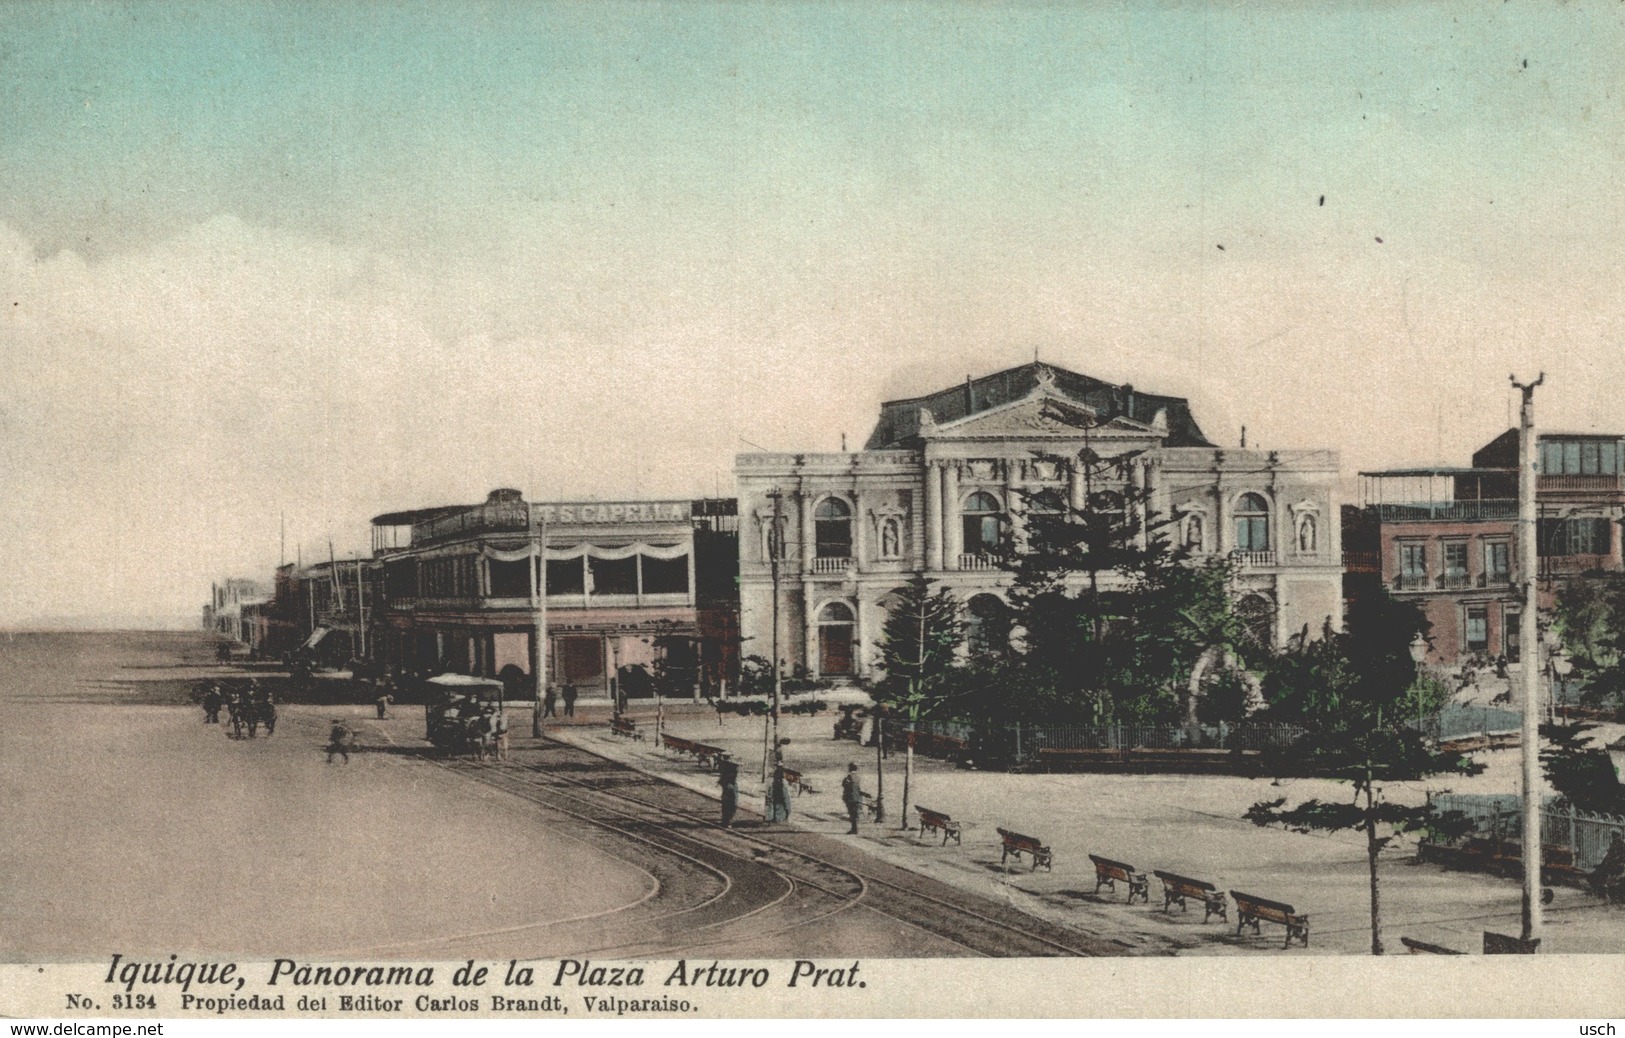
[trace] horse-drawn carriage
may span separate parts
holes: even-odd
[[[450,753],[476,753],[480,751],[482,742],[492,732],[487,716],[502,709],[504,686],[500,680],[453,674],[444,674],[425,680],[426,699],[425,712],[427,740],[438,749]]]
[[[268,736],[274,733],[277,720],[277,707],[268,695],[236,695],[226,700],[233,737],[239,739],[246,737],[256,738],[259,728],[263,726]]]

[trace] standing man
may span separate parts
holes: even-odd
[[[388,707],[393,701],[393,696],[386,692],[378,697],[376,701],[376,713],[378,719],[386,719],[388,715]]]
[[[842,783],[842,797],[848,813],[850,822],[849,834],[857,834],[859,818],[863,802],[863,793],[857,763],[849,763],[848,772]]]
[[[578,693],[576,687],[570,683],[566,683],[563,688],[563,700],[566,717],[573,717],[575,704]]]
[[[719,781],[721,788],[721,815],[723,828],[731,828],[731,824],[737,810],[738,800],[738,783],[739,763],[725,756],[719,763]]]
[[[543,702],[543,717],[557,717],[556,707],[557,699],[557,693],[555,687],[548,683],[545,692]]]
[[[499,708],[494,715],[492,729],[495,747],[495,755],[498,760],[507,760],[509,756],[509,728],[504,711]]]

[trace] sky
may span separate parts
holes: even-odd
[[[500,485],[546,500],[727,496],[736,452],[861,446],[884,399],[915,395],[1033,359],[1190,401],[1215,442],[1339,450],[1344,471],[1455,462],[1508,426],[1508,375],[1545,373],[1536,420],[1550,430],[1625,432],[1624,385],[1625,6],[1617,3],[1277,3],[495,2],[275,4],[21,0],[0,7],[0,627],[87,616],[136,623],[196,619],[213,579],[270,575],[286,540],[288,560],[366,551],[369,517],[391,510],[479,500]]]

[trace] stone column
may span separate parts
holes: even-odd
[[[804,574],[811,573],[816,550],[812,505],[812,492],[802,489],[796,496],[800,527],[800,571]]]
[[[1148,520],[1149,502],[1147,465],[1145,459],[1137,457],[1131,461],[1131,495],[1133,499],[1132,507],[1136,523],[1136,545],[1143,550],[1147,548],[1149,541]]]
[[[854,654],[854,674],[859,677],[868,677],[868,669],[865,597],[864,591],[860,585],[854,596],[855,609],[854,616],[854,642],[852,650]]]
[[[942,518],[945,561],[944,569],[955,570],[959,569],[959,557],[962,551],[961,540],[959,489],[959,467],[957,463],[951,462],[943,467],[943,499]]]
[[[854,489],[853,495],[852,540],[853,566],[855,570],[861,572],[865,561],[869,556],[867,544],[868,540],[868,518],[864,504],[864,496],[861,490]]]
[[[813,586],[809,580],[802,583],[802,604],[804,627],[804,665],[814,679],[820,678],[821,674],[816,606],[814,599]]]
[[[1068,499],[1069,507],[1074,511],[1081,511],[1085,506],[1085,487],[1082,469],[1083,461],[1074,459],[1069,465],[1068,484]]]
[[[925,547],[925,568],[929,571],[939,571],[943,569],[942,514],[943,510],[941,476],[941,465],[936,462],[927,462],[924,468],[925,496],[924,531]]]

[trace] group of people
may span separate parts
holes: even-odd
[[[505,760],[509,758],[509,726],[504,712],[498,704],[483,702],[475,695],[455,696],[450,702],[433,711],[438,717],[439,738],[435,739],[437,745],[446,746],[459,743],[473,753],[478,761],[490,758]]]
[[[732,828],[734,818],[737,812],[739,791],[738,782],[740,764],[730,757],[723,757],[718,764],[719,783],[721,790],[721,823],[723,828]],[[783,763],[776,763],[766,796],[765,819],[769,822],[786,822],[791,812],[789,782]],[[842,782],[842,797],[850,822],[849,834],[856,834],[864,797],[857,763],[849,763],[848,771]]]
[[[545,689],[543,700],[543,717],[558,717],[556,708],[560,698],[560,691],[550,684]],[[568,683],[563,686],[562,693],[564,716],[573,718],[578,692],[576,686]]]
[[[224,707],[235,726],[249,719],[258,724],[264,724],[268,732],[273,731],[276,723],[276,705],[270,690],[254,679],[249,679],[246,686],[215,681],[204,682],[194,689],[194,696],[203,708],[205,724],[221,724],[221,711]]]

